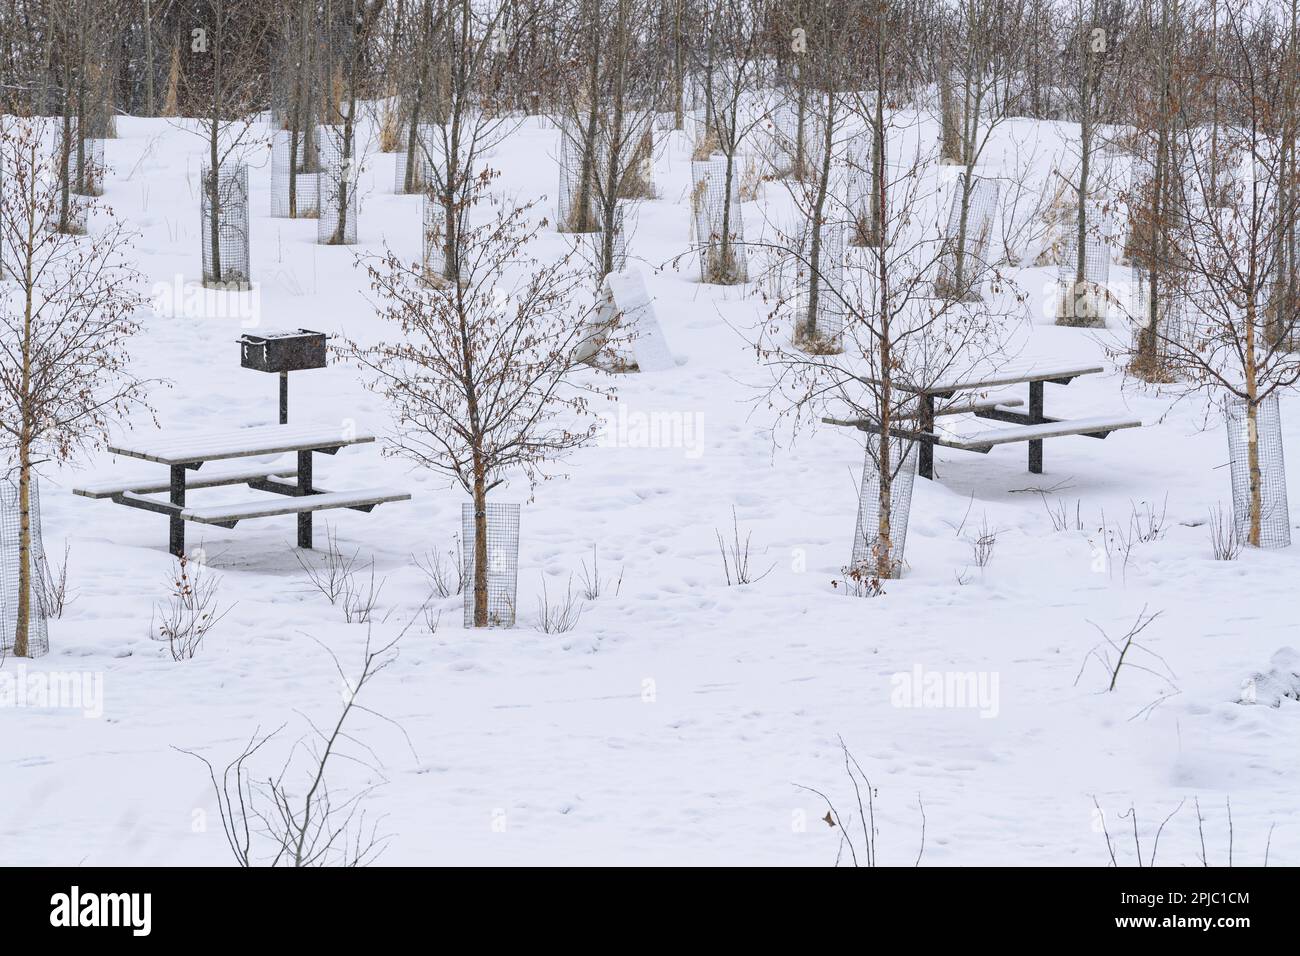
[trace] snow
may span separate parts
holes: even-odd
[[[665,372],[622,376],[608,434],[531,493],[517,476],[495,498],[522,502],[519,628],[478,632],[459,628],[460,597],[433,599],[434,634],[419,614],[430,588],[412,556],[451,548],[464,493],[372,447],[317,460],[323,487],[401,487],[414,497],[367,513],[330,512],[332,532],[383,581],[373,639],[389,639],[411,619],[396,662],[377,676],[362,701],[388,719],[360,713],[350,731],[372,751],[382,771],[341,762],[333,785],[340,793],[382,782],[366,804],[392,839],[382,863],[549,863],[830,864],[837,844],[814,786],[847,813],[853,800],[838,744],[841,736],[874,784],[881,863],[912,865],[925,804],[925,864],[1106,864],[1095,798],[1113,836],[1127,827],[1117,816],[1134,805],[1144,834],[1186,799],[1160,839],[1161,862],[1196,864],[1200,843],[1191,800],[1200,800],[1212,863],[1226,857],[1225,799],[1231,798],[1237,862],[1261,863],[1271,824],[1271,861],[1300,862],[1298,701],[1278,693],[1277,707],[1241,705],[1244,685],[1294,639],[1300,550],[1248,551],[1235,562],[1213,561],[1205,515],[1230,495],[1223,426],[1202,402],[1126,384],[1107,352],[1108,333],[1053,326],[1054,268],[1024,267],[1026,352],[1106,368],[1052,393],[1048,413],[1061,418],[1125,411],[1146,424],[1099,441],[1052,441],[1043,476],[1026,474],[1022,447],[936,451],[936,481],[916,481],[907,547],[908,573],[875,599],[848,598],[832,584],[849,558],[863,452],[855,429],[826,427],[790,440],[755,398],[766,379],[743,335],[768,312],[756,290],[700,285],[689,248],[689,144],[672,132],[656,172],[662,198],[639,206],[628,239],[677,364]],[[121,464],[103,451],[73,469],[46,469],[41,496],[46,553],[70,544],[73,603],[50,627],[50,656],[0,666],[0,844],[6,864],[230,864],[206,770],[183,748],[225,765],[254,733],[285,727],[256,761],[261,777],[279,770],[294,741],[336,718],[345,690],[327,648],[349,674],[359,669],[368,626],[350,623],[309,583],[295,551],[293,517],[187,530],[231,608],[194,659],[177,663],[149,631],[173,571],[159,517],[72,495],[70,487]],[[394,195],[391,154],[366,159],[358,247],[317,246],[315,222],[269,219],[269,149],[251,172],[253,292],[207,294],[197,288],[200,139],[169,122],[122,119],[108,150],[107,202],[140,232],[134,249],[156,303],[133,350],[138,374],[170,381],[152,392],[162,433],[146,415],[132,422],[128,440],[145,448],[172,432],[273,424],[277,413],[275,378],[238,367],[239,333],[302,327],[365,341],[383,334],[353,256],[390,246],[413,261],[420,253],[420,197]],[[295,374],[290,419],[382,429],[388,412],[351,367]],[[501,191],[524,200],[555,193],[557,132],[531,119],[494,153]],[[554,600],[596,549],[605,588],[568,634],[534,629],[543,581]],[[1115,689],[1089,653],[1102,639],[1121,640],[1143,609],[1162,614],[1139,638],[1175,675],[1125,668]],[[102,707],[54,708],[13,692],[15,680],[68,673],[102,678]],[[716,533],[730,538],[733,510],[761,581],[725,587]],[[995,705],[927,707],[927,679],[958,675],[998,697]],[[1010,154],[1014,137],[1037,136],[1041,176],[1069,127],[1015,122],[998,133]],[[1123,551],[1133,509],[1166,508],[1165,535]],[[782,211],[780,185],[744,209],[751,241]],[[1048,508],[1077,505],[1083,528],[1055,531]],[[984,526],[997,532],[991,561],[978,568],[971,545]],[[538,249],[559,256],[569,241],[550,230]],[[191,507],[221,506],[219,490],[194,493]],[[1300,416],[1283,416],[1287,444],[1300,441]]]
[[[292,422],[284,426],[278,424],[236,429],[225,427],[210,431],[185,430],[180,434],[143,434],[130,441],[121,441],[111,444],[110,450],[120,455],[156,461],[168,465],[192,463],[373,442],[375,435],[352,422],[346,428],[340,423],[300,425]]]
[[[1111,416],[1069,420],[1060,420],[1044,424],[1024,425],[988,430],[962,436],[959,443],[961,447],[973,450],[985,450],[991,445],[1071,435],[1085,435],[1141,426],[1140,420],[1131,417]]]

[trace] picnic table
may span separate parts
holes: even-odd
[[[185,521],[234,528],[239,521],[279,515],[297,514],[299,548],[313,547],[312,516],[316,511],[341,507],[370,513],[380,503],[410,499],[409,492],[376,487],[354,491],[328,491],[313,483],[313,456],[317,453],[334,455],[345,446],[375,442],[375,435],[361,430],[343,429],[336,423],[312,425],[269,425],[167,436],[154,435],[108,446],[111,453],[161,464],[169,468],[167,479],[125,478],[98,480],[73,489],[75,494],[94,499],[107,498],[120,505],[166,515],[169,520],[169,551],[179,557],[185,553]],[[187,504],[187,491],[240,484],[278,497],[196,508]],[[265,464],[191,475],[210,462],[296,453],[297,465]]]
[[[916,405],[900,418],[916,422],[916,428],[891,426],[889,433],[919,442],[918,472],[922,477],[933,478],[933,451],[935,445],[986,454],[996,445],[1025,441],[1028,445],[1028,471],[1040,475],[1043,470],[1043,443],[1045,439],[1073,435],[1103,439],[1113,431],[1141,426],[1141,419],[1126,415],[1099,416],[1068,420],[1050,417],[1044,413],[1044,383],[1067,385],[1080,376],[1103,372],[1102,366],[1038,360],[970,371],[926,384],[895,384],[898,389],[916,395]],[[940,435],[936,430],[936,417],[970,412],[978,418],[1009,423],[1015,427],[990,429],[958,437]],[[1016,410],[1025,403],[1015,398],[979,396],[939,406],[937,399],[952,399],[955,395],[1020,384],[1028,384],[1028,411]],[[880,428],[867,419],[842,420],[824,417],[827,424],[846,425],[878,433]]]

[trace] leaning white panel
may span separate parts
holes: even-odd
[[[676,366],[655,313],[652,301],[639,269],[607,274],[599,308],[589,331],[576,351],[579,361],[593,361],[607,342],[611,328],[621,328],[631,337],[631,352],[639,371],[665,371]]]

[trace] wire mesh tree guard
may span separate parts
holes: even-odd
[[[788,177],[803,179],[820,169],[824,155],[824,138],[826,130],[826,120],[822,105],[805,94],[801,103],[796,92],[786,90],[771,112],[766,125],[767,139],[765,151],[772,175],[779,178]]]
[[[614,215],[614,236],[612,252],[612,264],[609,271],[622,272],[626,270],[628,259],[625,225],[625,201],[620,201],[615,204]],[[602,261],[604,249],[603,230],[585,235],[590,262],[603,272],[605,267]]]
[[[446,252],[447,237],[446,222],[446,207],[438,196],[430,192],[425,192],[422,199],[423,253],[422,261],[425,272],[432,276],[441,276],[449,281],[452,277],[448,274]],[[463,278],[467,270],[465,242],[457,242],[457,274]],[[461,230],[467,225],[461,221]]]
[[[1133,267],[1133,276],[1131,324],[1132,328],[1132,353],[1150,362],[1154,366],[1146,371],[1170,381],[1174,371],[1191,344],[1191,329],[1184,295],[1167,281],[1157,283],[1154,310],[1152,306],[1152,275],[1149,269]]]
[[[486,503],[487,553],[487,627],[513,627],[516,618],[520,506],[516,503],[490,503]],[[465,627],[475,627],[476,535],[475,509],[471,501],[462,504],[462,552],[466,583],[463,593],[463,622]]]
[[[316,216],[319,163],[317,124],[319,114],[325,107],[322,102],[323,82],[321,75],[323,52],[320,36],[304,10],[290,15],[273,59],[271,79],[271,124],[273,135],[273,216],[308,218]],[[282,144],[278,135],[282,132],[288,135]]]
[[[727,203],[726,169],[728,164],[724,156],[702,161],[691,161],[692,189],[691,197],[693,236],[698,250],[701,281],[722,284],[748,281],[748,267],[744,241],[744,225],[740,203],[734,199]]]
[[[1001,184],[996,180],[974,176],[968,192],[965,187],[966,172],[958,176],[944,237],[944,248],[940,258],[936,290],[946,298],[979,299],[978,284],[990,265],[988,252]],[[962,231],[963,202],[966,206],[964,236]]]
[[[321,169],[318,181],[318,218],[317,237],[320,244],[346,245],[355,244],[357,240],[358,201],[357,197],[356,164],[354,159],[355,145],[348,142],[344,125],[332,124],[318,127]]]
[[[784,96],[774,107],[768,119],[765,129],[767,136],[766,153],[772,176],[781,177],[789,175],[795,170],[798,135],[798,114],[796,104]]]
[[[707,158],[717,146],[716,136],[713,130],[709,111],[706,105],[697,105],[689,111],[693,155],[699,159]]]
[[[66,156],[66,179],[69,191],[81,196],[102,196],[105,170],[104,149],[104,140],[81,135],[78,117],[71,117],[67,123],[59,122],[59,158]]]
[[[557,197],[557,230],[561,232],[590,232],[598,229],[596,210],[597,185],[594,166],[598,158],[587,155],[593,151],[578,124],[566,116],[559,122],[559,191]]]
[[[94,89],[89,90],[82,107],[82,118],[84,125],[84,135],[88,138],[104,140],[117,138],[117,126],[114,106],[115,96],[115,85],[110,72],[100,66]]]
[[[300,56],[302,52],[302,45],[295,29],[296,24],[290,22],[288,31],[290,38],[278,45],[273,55],[269,80],[270,88],[270,123],[273,131],[285,130],[291,126],[295,107],[300,100],[296,94],[301,85]]]
[[[630,141],[622,148],[630,153],[620,186],[619,199],[649,199],[655,197],[654,161],[655,149],[655,135],[654,114],[648,110],[629,110],[625,137]]]
[[[966,81],[960,70],[941,70],[937,85],[940,117],[941,163],[965,163],[964,146],[962,133],[965,125],[966,98],[965,93]]]
[[[1066,226],[1059,268],[1059,280],[1061,291],[1057,315],[1057,324],[1088,327],[1104,327],[1108,310],[1108,286],[1111,260],[1110,244],[1103,232],[1106,225],[1106,217],[1094,202],[1085,204],[1084,257],[1083,281],[1078,281],[1078,239],[1077,218],[1071,217]]]
[[[215,178],[209,166],[202,166],[200,183],[201,219],[202,275],[204,285],[223,288],[246,288],[250,286],[249,207],[248,169],[246,164],[228,161],[219,165]]]
[[[423,192],[434,185],[432,158],[435,141],[435,128],[430,124],[418,124],[407,129],[401,148],[396,155],[394,182],[394,191],[398,194],[414,194]]]
[[[312,218],[318,215],[319,164],[315,139],[307,131],[277,130],[272,133],[272,171],[271,216],[279,218]],[[291,156],[296,156],[296,162],[291,161]]]
[[[904,566],[904,553],[913,488],[917,471],[918,456],[915,441],[894,437],[888,438],[889,464],[888,516],[882,527],[882,487],[879,437],[869,438],[866,450],[850,569],[862,579],[900,577]]]
[[[0,655],[13,654],[18,622],[21,518],[18,480],[16,476],[0,478]],[[48,653],[47,596],[45,585],[45,558],[42,539],[39,486],[38,480],[32,476],[29,490],[29,543],[28,560],[30,587],[28,607],[28,656],[37,657]]]
[[[1230,459],[1234,527],[1238,542],[1251,544],[1253,486],[1252,473],[1257,473],[1259,506],[1259,548],[1285,548],[1291,544],[1289,512],[1278,395],[1274,392],[1257,404],[1253,431],[1256,438],[1256,457],[1252,463],[1250,451],[1252,429],[1246,400],[1233,397],[1225,402],[1224,409]]]
[[[847,153],[845,171],[845,199],[850,221],[847,240],[851,246],[873,246],[878,244],[879,214],[879,198],[876,194],[875,172],[876,166],[876,137],[868,132],[859,134],[851,140]]]
[[[817,250],[813,249],[814,228],[812,221],[806,221],[799,243],[798,253],[794,258],[794,293],[792,299],[795,342],[803,347],[835,352],[841,348],[847,308],[846,265],[846,246],[847,224],[840,220],[821,222],[816,230]]]
[[[1284,223],[1279,226],[1278,252],[1269,283],[1267,307],[1271,341],[1276,342],[1279,348],[1292,352],[1300,351],[1300,215],[1292,213],[1294,219],[1289,230]]]

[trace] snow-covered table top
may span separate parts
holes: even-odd
[[[169,435],[165,433],[157,433],[110,445],[107,449],[112,453],[174,466],[225,459],[303,451],[372,442],[376,439],[372,433],[336,422],[329,424],[307,424],[271,425]]]
[[[1059,362],[1047,360],[1035,360],[996,366],[978,367],[965,373],[947,376],[934,383],[915,389],[921,393],[937,394],[1014,384],[1065,379],[1104,371],[1103,367],[1095,364]]]

